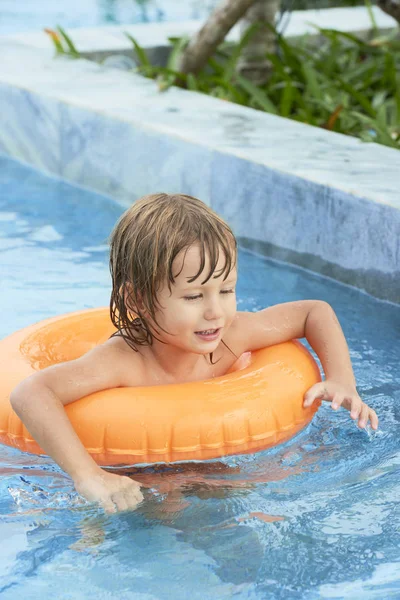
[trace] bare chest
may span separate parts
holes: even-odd
[[[212,379],[223,376],[230,370],[237,360],[236,356],[229,352],[215,355],[211,358],[209,355],[202,357],[195,369],[190,372],[183,372],[181,376],[177,378],[168,374],[153,360],[142,357],[140,373],[136,372],[126,372],[126,386],[153,386],[192,382]]]

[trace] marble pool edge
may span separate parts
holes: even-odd
[[[160,93],[155,82],[133,74],[105,68],[86,60],[54,59],[51,48],[37,48],[3,37],[0,41],[0,153],[20,160],[48,173],[109,196],[125,206],[144,194],[160,191],[188,193],[203,199],[230,223],[243,246],[358,287],[378,298],[400,303],[400,199],[398,189],[400,178],[400,151],[373,144],[364,144],[358,140],[177,88]]]

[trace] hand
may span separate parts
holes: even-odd
[[[347,410],[351,411],[351,418],[358,421],[359,428],[365,428],[369,420],[373,429],[378,430],[378,418],[374,410],[362,401],[354,387],[344,386],[332,380],[326,380],[311,387],[306,393],[304,397],[304,407],[308,407],[318,398],[332,402],[332,409],[337,410],[340,406],[344,406]]]
[[[143,495],[140,490],[140,484],[136,481],[128,477],[106,472],[99,468],[99,471],[84,478],[76,479],[74,481],[75,488],[78,493],[88,500],[98,502],[108,514],[127,510],[134,510],[143,500]]]

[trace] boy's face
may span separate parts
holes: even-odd
[[[157,336],[165,342],[186,351],[201,354],[207,354],[216,350],[224,334],[230,326],[236,313],[236,302],[235,289],[237,277],[237,271],[235,266],[224,281],[222,273],[225,263],[224,255],[221,250],[215,272],[207,282],[202,284],[209,273],[209,258],[207,254],[203,271],[195,281],[188,283],[199,270],[201,258],[199,246],[193,245],[186,252],[182,251],[175,259],[173,265],[173,272],[175,279],[170,291],[166,283],[157,295],[161,308],[156,315],[158,323],[169,333],[162,332]]]

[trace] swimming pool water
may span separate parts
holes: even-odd
[[[91,27],[120,24],[175,21],[180,21],[194,19],[205,19],[218,0],[188,0],[184,3],[180,0],[84,0],[84,2],[76,0],[29,0],[0,0],[0,34],[37,30],[46,27],[53,27],[58,24],[68,28],[73,27]]]
[[[43,599],[53,594],[56,599],[199,600],[249,599],[253,600],[343,598],[354,600],[400,598],[400,515],[398,511],[400,459],[400,374],[399,359],[400,307],[375,300],[359,291],[305,271],[242,251],[239,263],[238,309],[253,310],[276,303],[314,297],[330,302],[338,315],[349,343],[360,395],[378,412],[381,427],[377,433],[360,431],[343,408],[337,414],[325,403],[307,428],[288,443],[268,451],[203,463],[148,468],[132,473],[144,485],[145,502],[136,512],[109,516],[78,498],[70,481],[50,459],[25,454],[0,445],[0,599]],[[47,177],[16,162],[0,157],[0,338],[39,319],[70,311],[107,304],[110,291],[106,239],[122,208],[107,198]]]

